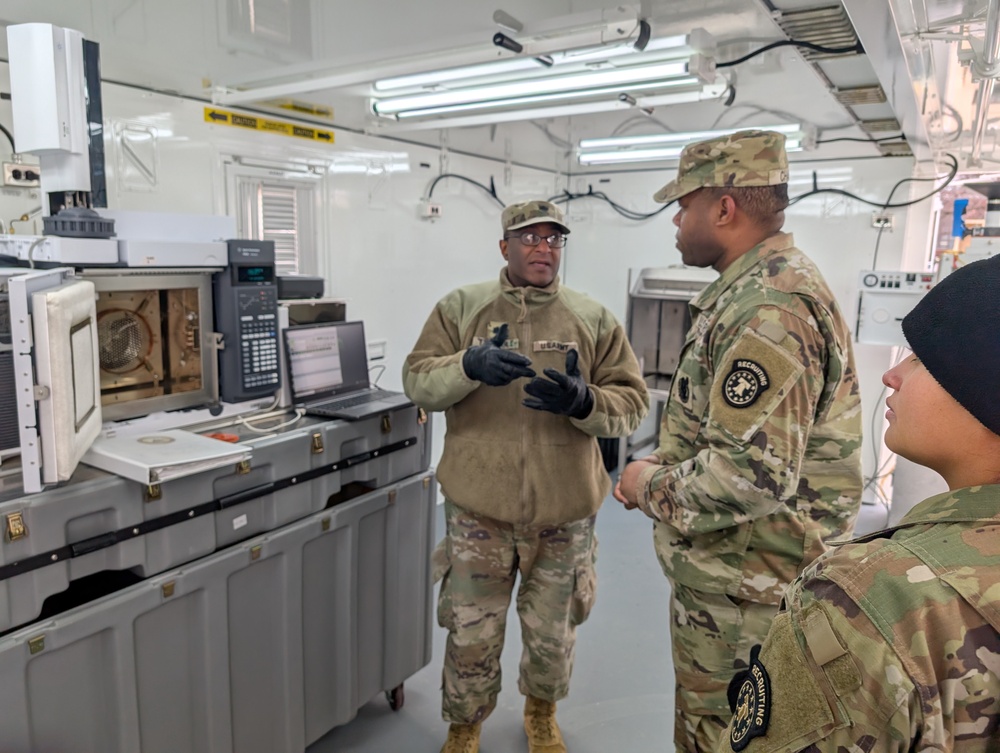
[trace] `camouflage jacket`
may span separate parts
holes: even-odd
[[[719,750],[728,752],[745,740],[747,753],[782,751],[954,751],[961,753],[997,750],[1000,733],[1000,484],[960,489],[932,497],[911,510],[895,528],[871,534],[840,546],[817,561],[788,590],[785,607],[774,623],[758,658],[770,685],[762,697],[744,692],[746,715],[734,721]],[[768,719],[764,735],[752,720],[756,710]]]
[[[654,535],[658,555],[666,574],[675,581],[706,592],[722,593],[760,603],[779,604],[785,587],[811,562],[828,548],[826,541],[850,535],[860,502],[862,419],[860,395],[849,330],[827,285],[812,262],[794,247],[791,234],[777,234],[740,257],[691,303],[692,322],[663,414],[657,456],[662,463],[641,473],[637,487],[640,508],[656,520]]]
[[[499,282],[472,285],[455,290],[436,305],[403,368],[405,394],[426,410],[446,412],[447,428],[444,451],[437,473],[444,495],[464,509],[505,522],[522,524],[567,523],[594,515],[611,487],[595,437],[624,436],[634,431],[648,410],[649,398],[640,370],[621,325],[606,308],[584,295],[560,286],[558,278],[546,288],[514,287],[503,270]],[[565,372],[566,352],[573,347],[579,352],[579,368],[594,397],[594,407],[587,418],[576,419],[523,407],[525,379],[520,379],[504,387],[489,387],[466,377],[461,361],[467,347],[484,342],[503,322],[508,324],[508,342],[503,346],[527,355],[539,376],[546,367]]]

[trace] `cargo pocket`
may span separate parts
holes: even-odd
[[[455,623],[454,616],[453,598],[450,587],[451,564],[445,539],[436,548],[432,556],[432,562],[434,581],[441,581],[437,607],[437,616],[438,624],[451,632]]]
[[[581,625],[588,618],[596,599],[596,587],[597,583],[595,566],[591,564],[574,568],[574,587],[570,614],[571,624],[575,626]]]

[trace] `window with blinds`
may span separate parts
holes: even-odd
[[[311,274],[317,270],[315,209],[320,186],[316,180],[277,177],[274,171],[231,163],[231,183],[233,204],[229,209],[236,217],[239,237],[251,239],[274,241],[276,257],[276,270],[279,275],[302,273]]]

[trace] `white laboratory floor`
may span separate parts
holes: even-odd
[[[590,619],[579,629],[575,668],[569,697],[559,703],[557,716],[571,753],[647,752],[672,750],[673,676],[669,642],[668,609],[669,588],[653,552],[651,520],[636,511],[628,512],[610,498],[598,514],[598,597]],[[397,712],[391,711],[381,694],[363,707],[353,721],[332,731],[309,748],[307,753],[438,753],[448,730],[440,715],[441,666],[446,632],[435,624],[432,663],[405,682],[405,705]],[[483,726],[481,753],[526,753],[527,745],[522,723],[523,698],[517,690],[517,669],[520,656],[520,626],[512,603],[507,626],[507,638],[502,658],[503,688],[495,711]],[[438,530],[443,533],[443,520],[439,511]]]
[[[606,753],[613,751],[648,753],[673,750],[673,674],[669,640],[668,613],[669,587],[653,554],[651,521],[637,511],[627,512],[610,498],[598,513],[598,598],[590,619],[578,631],[577,655],[570,696],[559,704],[557,715],[570,753]],[[440,715],[440,677],[446,632],[435,624],[433,655],[430,665],[406,681],[404,708],[393,713],[382,694],[363,707],[353,721],[334,730],[308,748],[308,753],[438,753],[448,730]],[[516,684],[520,647],[520,626],[512,603],[502,661],[504,686],[495,711],[483,726],[481,753],[526,753],[527,747],[521,717],[523,701]],[[864,504],[858,523],[858,533],[881,528],[886,516],[884,508]],[[443,516],[438,508],[438,532],[443,534]]]

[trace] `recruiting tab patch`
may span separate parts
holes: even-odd
[[[733,362],[733,366],[723,385],[723,397],[728,404],[735,408],[745,408],[753,405],[770,386],[770,379],[764,367],[755,361],[747,359],[738,359]]]
[[[761,645],[756,645],[751,650],[751,664],[748,670],[742,674],[742,680],[735,697],[735,707],[730,732],[730,740],[733,750],[738,753],[746,748],[753,738],[763,736],[767,730],[771,707],[771,693],[769,677],[765,668],[759,660]]]

